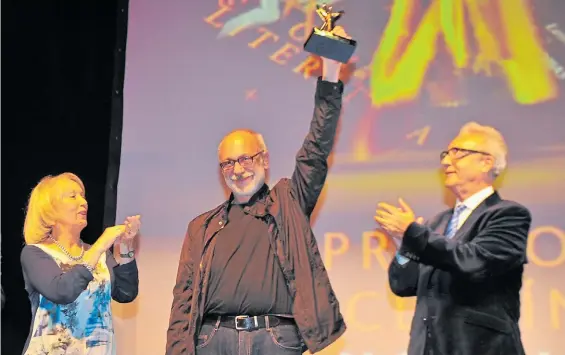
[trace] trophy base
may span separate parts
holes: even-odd
[[[316,55],[343,63],[347,63],[353,54],[356,48],[357,42],[354,40],[341,37],[326,31],[314,28],[304,44],[304,50],[308,52]]]

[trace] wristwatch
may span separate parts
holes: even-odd
[[[133,258],[134,256],[135,255],[133,250],[131,250],[127,253],[125,254],[121,254],[120,252],[120,257],[125,258]]]

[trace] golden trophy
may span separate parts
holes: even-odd
[[[355,51],[357,43],[355,40],[346,38],[333,34],[332,32],[338,19],[344,14],[344,11],[333,12],[332,6],[324,4],[316,6],[316,12],[320,18],[324,21],[323,25],[319,28],[314,28],[304,44],[304,50],[310,53],[326,58],[338,61],[342,63],[347,63]]]

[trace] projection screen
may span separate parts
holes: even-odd
[[[523,281],[521,327],[528,355],[557,355],[565,353],[565,111],[565,7],[561,0],[466,1],[334,0],[334,8],[346,11],[340,23],[359,43],[344,94],[344,107],[327,183],[312,222],[327,268],[349,328],[344,336],[321,354],[362,355],[398,355],[406,352],[415,300],[395,297],[389,290],[386,271],[390,256],[378,246],[383,237],[372,218],[378,201],[394,202],[401,196],[423,217],[429,218],[447,208],[439,170],[439,154],[467,121],[495,126],[502,132],[509,146],[509,167],[498,185],[502,197],[522,203],[533,212],[533,224],[529,240],[527,270]],[[129,14],[122,151],[118,195],[118,222],[130,214],[142,214],[143,225],[139,248],[140,294],[133,304],[114,306],[120,354],[164,354],[166,332],[181,245],[189,220],[221,203],[226,197],[218,171],[217,148],[222,136],[236,128],[250,128],[262,134],[269,148],[271,162],[270,185],[292,173],[296,153],[308,130],[319,63],[302,50],[306,33],[319,24],[312,0],[198,0],[131,0]]]

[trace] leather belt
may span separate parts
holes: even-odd
[[[296,325],[293,318],[288,318],[268,315],[264,316],[249,316],[245,315],[233,316],[221,316],[207,315],[204,320],[203,324],[216,325],[242,331],[250,331],[267,328],[275,327],[281,325]]]

